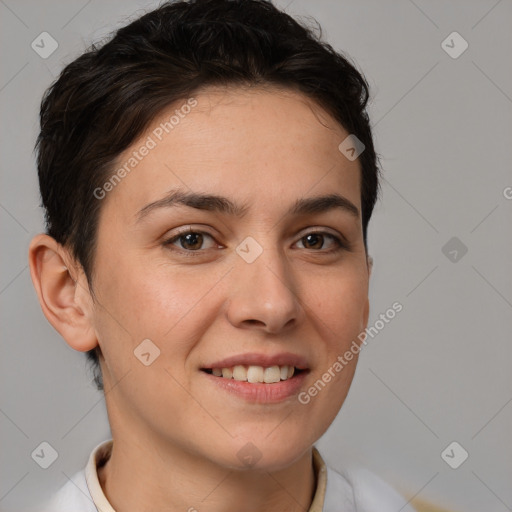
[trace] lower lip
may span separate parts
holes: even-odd
[[[308,371],[302,371],[291,378],[277,383],[266,384],[264,383],[253,383],[220,377],[201,371],[202,374],[207,377],[212,384],[218,386],[222,389],[242,398],[247,401],[257,403],[278,403],[296,395],[299,391],[303,384]]]

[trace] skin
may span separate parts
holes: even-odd
[[[200,368],[207,363],[246,352],[270,354],[289,352],[305,357],[310,370],[301,391],[307,390],[350,346],[367,325],[369,265],[363,241],[361,218],[341,209],[297,216],[286,213],[297,199],[339,193],[360,209],[360,163],[346,159],[337,147],[349,134],[320,107],[295,91],[262,88],[206,89],[194,96],[199,103],[103,200],[94,265],[94,298],[82,270],[66,249],[44,234],[34,237],[30,247],[30,270],[45,316],[71,347],[82,352],[100,345],[107,408],[114,441],[111,459],[98,473],[104,492],[116,511],[181,511],[191,509],[228,512],[243,509],[248,512],[270,510],[307,511],[316,487],[312,463],[312,446],[333,421],[345,399],[355,371],[357,356],[305,406],[294,396],[273,404],[251,404],[207,382]],[[248,209],[244,217],[180,206],[157,209],[137,223],[137,214],[145,205],[161,198],[173,189],[222,195]],[[247,263],[234,250],[248,235],[254,238],[264,251],[253,263]],[[146,367],[134,355],[134,349],[146,338],[160,348],[160,356]],[[166,110],[118,160],[120,167],[162,121],[167,119],[182,103]],[[179,239],[166,246],[164,242],[188,225],[206,234],[201,242]],[[236,453],[250,441],[262,455],[256,465],[248,468]],[[328,252],[338,246],[329,236],[304,239],[307,234],[318,231],[347,239],[349,247]]]

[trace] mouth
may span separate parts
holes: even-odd
[[[218,378],[223,379],[254,384],[266,384],[271,385],[296,378],[301,374],[308,371],[291,365],[277,365],[269,366],[247,365],[236,365],[231,367],[201,368],[201,371]]]
[[[289,352],[276,354],[253,353],[232,355],[224,359],[205,363],[199,368],[201,373],[214,388],[249,403],[258,404],[276,404],[290,401],[304,386],[311,369],[306,358]]]

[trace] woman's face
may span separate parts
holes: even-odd
[[[208,89],[164,112],[120,158],[116,170],[127,164],[103,199],[95,261],[94,287],[97,300],[92,322],[104,357],[102,368],[113,435],[135,440],[152,439],[228,467],[244,467],[250,462],[268,470],[282,468],[296,460],[322,435],[338,413],[352,381],[357,357],[326,383],[322,377],[365,329],[368,317],[368,269],[362,234],[359,162],[347,159],[337,147],[349,134],[321,109],[296,92],[255,89]],[[299,401],[318,380],[316,395]],[[263,379],[270,382],[246,382]]]

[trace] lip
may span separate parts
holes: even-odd
[[[200,371],[200,372],[213,386],[217,386],[222,390],[227,392],[248,402],[259,404],[269,404],[282,402],[296,395],[303,386],[306,377],[309,373],[309,370],[305,370],[286,380],[271,384],[261,383],[252,383],[219,377]]]
[[[218,361],[202,366],[203,369],[224,368],[230,368],[237,365],[252,366],[261,366],[265,367],[278,366],[293,366],[301,370],[308,370],[308,365],[306,359],[296,354],[290,353],[279,353],[274,355],[257,353],[246,353],[244,354],[234,355]]]

